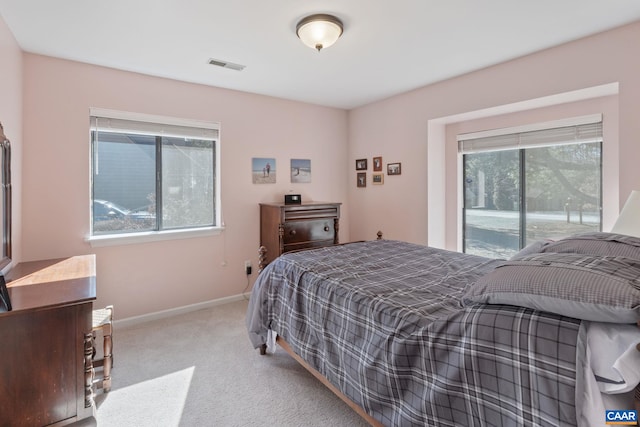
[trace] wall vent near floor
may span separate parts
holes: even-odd
[[[211,58],[208,62],[211,66],[212,65],[220,67],[232,69],[237,71],[241,71],[246,67],[243,65],[237,64],[226,61]]]

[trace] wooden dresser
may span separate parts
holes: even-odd
[[[95,254],[62,259],[21,263],[13,267],[6,277],[13,310],[9,312],[0,312],[0,425],[27,426],[66,425],[94,415],[94,408],[92,388],[92,308],[96,293]]]
[[[260,245],[266,249],[264,260],[260,263],[262,268],[283,253],[295,250],[314,248],[333,245],[339,243],[338,235],[339,231],[340,203],[318,202],[307,202],[307,203],[287,205],[282,203],[260,203]]]

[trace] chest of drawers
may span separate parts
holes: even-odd
[[[95,255],[82,255],[64,259],[36,261],[19,263],[5,275],[14,311],[0,312],[0,347],[2,351],[0,366],[0,425],[23,426],[64,426],[96,415],[92,387],[93,374],[92,355],[92,309],[96,294]]]
[[[314,248],[338,244],[340,208],[341,203],[317,202],[309,202],[297,205],[288,205],[281,203],[260,203],[260,244],[264,252],[264,258],[261,263],[261,268],[283,253],[295,250]]]

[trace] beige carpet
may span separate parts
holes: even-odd
[[[106,395],[99,391],[96,397],[97,408],[97,423],[98,427],[219,426],[367,426],[362,419],[281,349],[275,355],[261,356],[251,346],[247,336],[244,320],[247,301],[240,301],[114,331],[114,362],[112,391]]]

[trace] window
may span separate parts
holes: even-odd
[[[220,223],[218,164],[218,124],[92,109],[91,114],[91,154],[92,158],[91,213],[92,236],[103,236],[218,227]]]
[[[463,252],[497,258],[508,258],[527,245],[535,241],[547,238],[554,239],[581,232],[601,230],[602,190],[602,129],[601,116],[572,119],[579,124],[512,133],[508,130],[459,136],[459,150],[462,154],[463,169]]]

